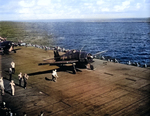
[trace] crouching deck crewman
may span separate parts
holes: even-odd
[[[58,76],[56,70],[57,72],[56,68],[54,71],[53,69],[52,76],[52,81],[57,82],[57,80]]]

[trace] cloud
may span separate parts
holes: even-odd
[[[141,4],[139,3],[137,3],[136,6],[137,9],[140,9],[141,8]]]
[[[145,3],[150,3],[150,0],[144,0]]]
[[[21,0],[23,1],[21,1],[18,3],[20,7],[15,11],[18,13],[27,14],[31,14],[36,16],[37,14],[41,14],[39,15],[44,14],[52,14],[50,13],[54,12],[54,6],[56,9],[56,5],[52,5],[51,2],[51,0],[40,0],[36,1],[34,0],[30,0],[30,4],[29,1]],[[57,9],[59,6],[61,5],[57,5]]]
[[[113,14],[119,14],[114,16],[118,16],[123,14],[123,13],[129,14],[134,14],[140,16],[139,12],[147,13],[147,16],[150,16],[149,10],[148,9],[150,5],[150,0],[116,0],[118,1],[112,0],[5,0],[0,0],[0,15],[3,14],[3,16],[5,16],[7,20],[7,14],[10,19],[10,16],[14,16],[15,20],[18,14],[18,19],[49,19],[77,18],[81,18],[92,17],[101,16],[105,14],[108,16],[113,16]],[[0,16],[0,20],[1,20],[1,16]]]
[[[94,4],[88,3],[84,3],[85,6],[90,6]]]
[[[107,8],[104,8],[100,10],[103,12],[107,12],[111,11]]]
[[[32,11],[28,8],[24,8],[20,9],[18,12],[17,10],[18,13],[27,14],[31,14]]]
[[[19,5],[22,7],[33,7],[35,4],[35,0],[28,0],[24,1],[26,0],[21,0],[20,2],[19,0]]]
[[[126,2],[122,2],[122,5],[126,7],[126,6],[130,5],[130,1],[124,1]]]
[[[42,6],[47,6],[51,5],[51,0],[38,0],[37,3],[37,5]]]
[[[125,1],[124,3],[123,1],[121,5],[115,5],[114,7],[114,11],[119,12],[121,12],[130,7],[130,1]]]
[[[99,0],[98,2],[97,0],[97,5],[101,5],[105,3],[103,0]]]

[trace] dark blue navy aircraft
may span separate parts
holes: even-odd
[[[53,61],[52,59],[44,59],[44,62],[46,63],[39,63],[39,65],[43,65],[47,64],[51,65],[55,65],[59,66],[59,67],[64,65],[65,64],[72,64],[73,68],[73,73],[76,74],[76,68],[79,67],[77,68],[83,67],[87,68],[91,70],[94,70],[94,66],[91,63],[95,62],[93,61],[93,57],[92,54],[84,52],[80,50],[79,51],[75,50],[66,51],[66,53],[62,55],[59,55],[59,54],[58,50],[54,50],[54,57]],[[105,52],[107,51],[103,51],[98,53],[96,54],[100,54]]]

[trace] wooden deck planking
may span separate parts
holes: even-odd
[[[89,101],[93,99],[98,96],[101,96],[99,95],[106,93],[104,92],[109,92],[116,88],[116,86],[109,87],[111,86],[109,85],[107,86],[101,87],[87,91],[81,94],[79,94],[73,97],[67,98],[69,99],[66,99],[62,100],[68,103],[68,104],[72,104],[73,105],[77,103],[76,101],[78,101],[82,103],[87,102],[85,101]]]
[[[78,111],[78,113],[76,112],[77,115],[79,115],[85,112],[90,115],[97,111],[98,111],[102,108],[106,106],[105,105],[123,96],[129,93],[125,91],[119,92],[122,90],[116,89],[114,91],[113,89],[110,93],[108,90],[108,92],[98,96],[90,100],[85,102],[86,106],[89,106],[80,110],[82,111]]]
[[[134,103],[127,107],[126,107],[123,109],[111,115],[114,116],[134,116],[132,115],[141,116],[146,116],[143,114],[146,114],[146,112],[150,111],[150,107],[146,107],[149,106],[150,102],[150,101],[149,97],[146,97],[142,99],[137,101],[137,102]],[[150,112],[149,113],[150,115]]]
[[[120,116],[127,115],[125,116],[134,115],[138,113],[144,116],[148,115],[150,110],[148,106],[149,102],[150,85],[149,76],[149,70],[147,69],[119,64],[117,63],[107,62],[107,64],[104,64],[105,61],[96,60],[97,64],[97,69],[93,71],[82,69],[78,71],[76,75],[73,74],[69,71],[58,71],[58,82],[54,82],[45,80],[45,77],[51,78],[51,71],[52,67],[45,66],[42,70],[42,66],[35,65],[39,59],[34,58],[35,62],[25,62],[29,64],[21,63],[20,60],[16,61],[16,67],[17,73],[24,69],[31,64],[34,68],[23,70],[33,74],[29,78],[26,91],[25,89],[16,85],[16,89],[15,96],[11,96],[10,93],[6,93],[5,97],[3,98],[11,108],[15,111],[20,115],[25,112],[30,116],[37,116],[42,111],[44,111],[44,116],[84,116],[88,115],[94,116],[96,115],[101,116],[112,115],[116,116],[118,115]],[[17,85],[18,83],[18,79],[17,74],[13,76],[13,77]],[[8,79],[9,77],[7,72],[2,73],[5,74],[7,79],[5,80],[9,83]],[[10,66],[7,64],[4,70],[5,70]],[[36,58],[38,55],[35,51],[32,55],[36,54]],[[19,53],[15,54],[15,55],[19,56]],[[7,60],[8,56],[5,56]]]
[[[145,86],[150,84],[150,81],[149,80],[141,79],[137,81],[133,84],[131,85],[129,85],[127,86],[135,89],[139,89]]]

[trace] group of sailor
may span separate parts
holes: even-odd
[[[52,50],[56,50],[57,48],[57,50],[62,52],[71,51],[69,50],[64,49],[66,48],[62,48],[58,46],[56,47],[52,47],[52,48],[47,46],[43,46],[31,44],[28,44],[28,46],[32,46],[43,49]],[[143,67],[147,68],[149,66],[146,64],[142,65],[144,66],[139,65],[141,64],[136,62],[132,63],[130,62],[132,61],[127,62],[128,65],[131,65],[139,67]],[[103,56],[102,55],[100,59],[110,61],[108,62],[112,62],[119,63],[119,62],[116,58],[114,59],[107,59]]]
[[[30,46],[38,48],[43,49],[46,51],[47,50],[56,50],[57,48],[57,50],[62,52],[66,51],[65,48],[62,48],[58,46],[54,47],[52,47],[41,45],[33,44],[30,43],[26,44],[26,46]]]
[[[11,95],[14,96],[15,92],[15,84],[13,79],[12,81],[12,74],[15,74],[15,63],[13,62],[11,62],[11,68],[9,68],[9,72],[8,70],[10,77],[9,76],[10,83],[9,83],[11,90]],[[2,115],[7,115],[5,116],[9,115],[8,116],[16,115],[16,113],[12,113],[11,109],[6,107],[5,104],[7,103],[3,102],[2,106],[0,106],[0,113],[1,111],[0,116],[2,112]],[[22,77],[22,73],[21,73],[18,75],[19,79],[19,84],[21,87],[21,81],[25,80],[24,81],[24,89],[26,89],[27,81],[27,79],[30,77],[25,73]],[[4,94],[5,88],[3,78],[4,77],[0,77],[0,84],[1,94],[4,95],[5,93]],[[41,116],[44,114],[42,113],[40,116]],[[26,116],[25,113],[24,116]]]
[[[130,65],[136,66],[139,67],[146,67],[144,68],[150,67],[146,64],[142,65],[144,66],[140,65],[140,63],[136,62],[131,63],[133,62],[129,61],[128,61],[127,64]]]
[[[0,105],[0,116],[18,116],[17,113],[13,113],[9,107],[7,107],[5,102],[1,102],[3,103]],[[44,116],[44,112],[42,110],[38,116]],[[27,113],[25,112],[23,112],[23,116],[27,116]]]
[[[15,84],[13,80],[11,80],[12,76],[12,72],[14,75],[15,71],[15,63],[13,62],[11,62],[11,66],[13,67],[9,68],[9,72],[10,78],[9,77],[10,83],[9,83],[11,87],[11,93],[13,97],[15,90],[14,85],[15,87]],[[5,87],[4,86],[3,77],[0,77],[0,86],[2,93],[2,95],[4,95],[4,91]],[[10,73],[11,71],[11,75]]]
[[[13,80],[12,79],[12,74],[15,74],[15,63],[13,62],[11,62],[11,68],[9,68],[9,72],[10,78],[8,79],[12,82],[9,83],[11,88],[11,93],[13,97],[15,93],[15,84]],[[7,103],[3,102],[3,106],[0,106],[1,109],[0,110],[2,113],[3,114],[7,115],[7,114],[11,116],[12,115],[16,115],[16,113],[12,113],[11,109],[6,107],[5,104]],[[23,77],[22,72],[20,72],[19,76],[18,74],[19,80],[19,86],[21,86],[21,83],[23,79],[24,81],[24,89],[26,89],[27,79],[30,77],[25,73]],[[3,96],[4,94],[4,90],[5,90],[3,78],[2,76],[0,79],[0,87],[2,94]],[[58,76],[56,70],[57,72],[56,68],[54,71],[53,69],[52,76],[52,81],[57,82],[57,80]],[[39,116],[43,116],[44,114],[42,111]],[[28,115],[24,112],[23,115],[24,116]]]
[[[139,67],[145,67],[146,68],[150,66],[146,64],[142,65],[139,65],[141,64],[137,62],[133,62],[133,64],[130,60],[129,62],[128,60],[127,65],[131,65]],[[107,60],[109,62],[113,62],[118,63],[120,62],[116,59],[108,59],[103,56],[102,55],[100,59],[103,60]]]

